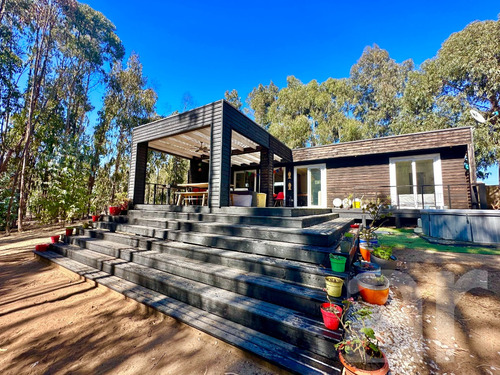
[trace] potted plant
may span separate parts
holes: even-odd
[[[60,237],[60,235],[56,235],[49,237],[51,238],[51,242],[55,244],[56,243],[59,241]]]
[[[340,297],[342,293],[343,279],[333,276],[329,276],[325,277],[326,288],[325,290],[329,296],[336,297]]]
[[[42,252],[49,250],[50,244],[39,244],[35,246],[35,251]]]
[[[381,268],[388,269],[395,269],[398,264],[397,258],[393,254],[393,247],[385,245],[379,245],[381,246],[375,247],[371,255],[372,262],[379,265]]]
[[[345,270],[345,266],[347,258],[344,256],[338,255],[331,253],[329,256],[332,270],[335,272],[344,272]]]
[[[353,326],[353,321],[344,319],[345,314],[350,308],[353,303],[353,299],[343,301],[344,306],[342,315],[339,318],[339,322],[342,326],[345,332],[344,339],[335,345],[339,353],[339,358],[345,369],[345,374],[364,375],[386,375],[389,371],[389,365],[386,357],[380,348],[374,331],[371,327],[367,327],[365,321],[371,316],[372,312],[369,307],[363,307],[351,313],[352,317],[362,323],[362,328],[358,329]]]
[[[389,280],[383,275],[378,276],[370,273],[363,273],[356,276],[359,292],[364,301],[372,304],[383,305],[385,304],[388,298],[389,292]]]
[[[343,308],[338,305],[333,303],[330,299],[329,294],[327,296],[328,302],[322,304],[320,308],[322,315],[324,323],[327,329],[333,330],[337,330],[339,326],[341,317],[343,317]],[[325,291],[327,289],[322,289]]]
[[[73,233],[74,227],[66,227],[65,231],[65,235],[67,236],[71,236]]]
[[[116,205],[118,206],[109,206],[109,214],[113,216],[119,215],[121,212],[121,205]]]
[[[353,263],[353,266],[356,274],[369,273],[377,275],[377,276],[381,274],[381,267],[375,263],[362,261],[358,261]]]
[[[387,212],[388,208],[388,200],[383,200],[377,199],[376,202],[372,201],[363,206],[363,214],[367,213],[370,217],[372,221],[370,226],[366,226],[361,229],[360,234],[360,244],[366,242],[369,246],[378,244],[377,237],[375,233],[387,220],[392,214],[391,212]]]

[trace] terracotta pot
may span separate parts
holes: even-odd
[[[327,328],[331,330],[337,330],[339,326],[339,316],[341,316],[342,312],[342,308],[339,306],[334,304],[328,303],[323,303],[321,306],[321,311],[323,318],[324,323],[326,327]],[[338,315],[332,312],[325,310],[327,308],[332,306],[337,310],[338,314]]]
[[[371,257],[371,253],[373,250],[373,248],[366,246],[362,246],[360,243],[360,251],[362,258],[366,261],[370,262]]]
[[[49,237],[51,238],[51,242],[53,243],[57,243],[59,241],[60,237],[59,235],[57,235]]]
[[[109,209],[109,214],[113,216],[119,215],[121,211],[121,206],[110,206]]]
[[[371,274],[361,274],[356,277],[358,283],[358,287],[360,294],[365,302],[372,303],[370,304],[384,305],[387,301],[389,293],[389,280],[385,277],[383,277],[383,285],[372,285],[366,281],[370,279],[374,279],[379,277]]]
[[[99,220],[100,216],[98,215],[92,215],[92,220],[93,222],[97,222]]]
[[[345,374],[354,375],[386,375],[389,371],[389,364],[386,357],[384,353],[382,353],[383,358],[382,358],[384,362],[382,367],[377,370],[367,370],[359,369],[352,365],[347,362],[342,353],[339,350],[339,358],[341,362],[345,369]]]

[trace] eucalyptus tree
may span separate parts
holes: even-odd
[[[269,111],[272,104],[277,100],[278,96],[279,89],[272,81],[267,86],[260,84],[251,91],[247,97],[246,102],[249,108],[250,108],[247,113],[254,116],[256,122],[260,125],[268,130],[271,123],[271,119],[269,117]]]
[[[500,20],[490,21],[474,22],[461,31],[453,34],[445,41],[435,57],[423,63],[420,70],[411,74],[405,94],[401,121],[394,125],[394,130],[399,133],[417,130],[425,130],[464,126],[475,126],[474,137],[478,175],[482,176],[488,167],[498,162],[500,152]],[[485,124],[478,123],[470,115],[470,109],[480,110],[486,120]]]
[[[398,63],[390,57],[388,52],[375,45],[371,47],[367,47],[358,61],[351,69],[349,80],[354,95],[352,99],[353,113],[356,119],[364,124],[367,138],[392,134],[390,126],[398,117],[401,111],[403,97],[409,73],[415,68],[412,60],[407,60],[402,63]]]
[[[237,109],[241,111],[242,106],[243,104],[237,90],[233,89],[232,91],[227,90],[224,95],[224,99],[227,101]]]
[[[153,89],[147,87],[147,79],[143,76],[141,63],[137,54],[132,54],[129,58],[125,69],[120,62],[114,65],[110,75],[107,89],[104,99],[104,104],[101,114],[101,125],[108,141],[108,155],[111,159],[107,162],[112,165],[111,176],[111,193],[110,198],[113,202],[117,191],[126,191],[128,180],[126,173],[126,164],[129,160],[132,129],[137,126],[149,122],[155,114],[155,107],[157,99],[157,95]]]

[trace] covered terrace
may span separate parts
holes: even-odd
[[[175,115],[135,128],[132,135],[131,167],[129,181],[129,197],[134,204],[141,204],[145,202],[147,153],[150,149],[189,159],[190,163],[188,182],[192,184],[197,183],[208,186],[207,206],[215,208],[231,205],[230,191],[235,182],[232,178],[232,171],[255,170],[258,176],[249,188],[256,192],[266,193],[266,206],[273,206],[273,169],[276,163],[282,166],[292,162],[292,154],[291,150],[246,116],[225,101],[221,100],[190,111]]]

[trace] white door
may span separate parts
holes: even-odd
[[[294,207],[326,207],[326,164],[318,164],[320,165],[300,166],[294,168],[295,185],[294,194]]]

